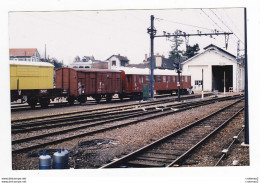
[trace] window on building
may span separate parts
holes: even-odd
[[[132,76],[134,77],[134,82],[136,85],[136,80],[137,76],[136,75]]]
[[[130,83],[130,77],[132,76],[128,75],[126,77],[126,82],[129,83]]]
[[[89,68],[89,66],[85,66],[85,68]]]
[[[73,68],[79,68],[77,66],[73,66]]]
[[[173,76],[173,82],[176,82],[176,78],[177,77]]]
[[[145,76],[146,80],[146,83],[149,83],[150,81],[150,76]]]
[[[168,82],[171,82],[171,76],[168,76]]]
[[[125,67],[126,66],[128,62],[124,60],[121,60],[120,63],[121,66]]]
[[[163,76],[163,82],[166,82],[166,76]]]
[[[160,83],[161,81],[161,76],[157,76],[157,82]]]
[[[116,66],[116,61],[114,59],[112,62],[112,66]]]
[[[203,84],[202,80],[195,80],[195,85],[202,85]]]
[[[83,66],[79,66],[79,68],[85,68]]]
[[[139,83],[142,84],[143,84],[143,76],[139,75]]]
[[[185,76],[185,82],[188,82],[188,76]]]

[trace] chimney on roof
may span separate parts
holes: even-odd
[[[120,54],[117,55],[120,56]]]
[[[146,53],[145,56],[145,61],[147,61],[148,57]]]

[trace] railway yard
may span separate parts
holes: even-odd
[[[45,149],[51,157],[58,149],[65,149],[69,151],[69,168],[79,169],[96,168],[160,167],[193,167],[216,166],[249,166],[249,147],[241,145],[244,141],[244,110],[245,102],[243,93],[229,93],[225,95],[217,95],[210,93],[206,93],[202,100],[200,94],[182,96],[182,100],[178,103],[177,96],[168,95],[148,101],[128,100],[114,100],[110,102],[101,101],[98,105],[90,100],[83,104],[77,104],[70,106],[65,103],[59,105],[51,104],[46,109],[38,108],[30,109],[26,104],[18,105],[11,109],[12,153],[12,170],[30,170],[39,169],[39,157]]]

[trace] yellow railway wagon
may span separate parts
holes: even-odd
[[[10,61],[10,89],[13,90],[27,90],[48,89],[53,89],[53,65],[49,63],[43,62],[36,62],[16,61]]]

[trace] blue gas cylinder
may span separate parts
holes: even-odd
[[[69,168],[69,151],[65,149],[64,149],[60,152],[64,153],[65,157],[64,164],[64,168]]]
[[[57,149],[59,150],[53,154],[53,169],[62,169],[66,168],[64,166],[65,159],[65,155],[62,151],[61,153],[61,149]]]
[[[40,170],[45,169],[51,169],[51,157],[49,154],[48,156],[45,149],[43,152],[43,156],[42,154],[39,158],[39,169],[42,169]]]

